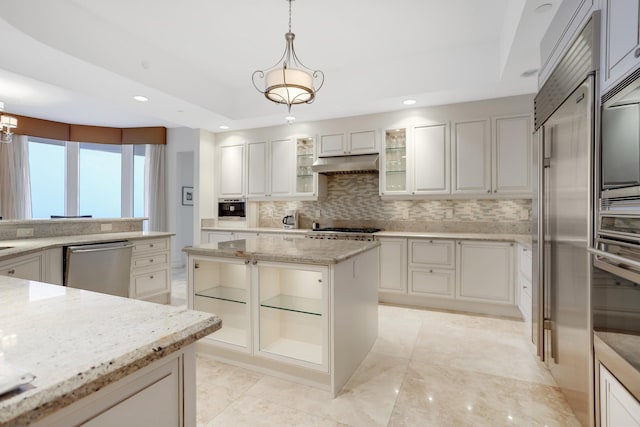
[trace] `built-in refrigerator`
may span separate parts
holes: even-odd
[[[594,194],[597,68],[598,60],[598,15],[594,15],[536,96],[535,103],[536,134],[534,146],[535,193],[533,203],[533,252],[534,256],[532,336],[537,348],[538,355],[547,366],[577,417],[585,427],[593,425],[593,383],[592,328],[590,301],[591,258],[587,250],[593,243]]]

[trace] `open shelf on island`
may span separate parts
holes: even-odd
[[[247,331],[243,329],[235,327],[228,326],[222,325],[224,326],[207,337],[213,338],[218,341],[224,342],[240,346],[246,346],[247,335]]]
[[[279,338],[272,342],[267,346],[261,348],[261,351],[284,356],[295,359],[309,362],[320,365],[322,364],[322,346],[313,344],[306,342],[285,338]]]
[[[196,291],[195,295],[198,296],[211,298],[221,300],[239,303],[246,304],[247,296],[246,290],[244,289],[232,287],[217,286],[217,287],[208,288],[200,291]]]
[[[322,299],[308,298],[280,294],[261,302],[261,306],[264,307],[295,312],[319,316],[321,316],[323,311],[322,307],[323,303]]]

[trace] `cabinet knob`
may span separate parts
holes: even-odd
[[[246,258],[245,263],[247,266],[250,262],[250,260],[248,259],[247,260]]]
[[[196,269],[200,268],[200,266],[197,262],[196,264],[195,262],[194,267]]]
[[[495,193],[497,193],[497,190],[492,191]]]
[[[431,269],[430,268],[429,273],[433,273],[433,270]]]
[[[488,188],[487,193],[491,193],[491,190],[489,189]]]
[[[637,48],[634,53],[635,58],[639,58],[640,56],[640,48]]]
[[[154,259],[149,259],[149,262],[152,263],[154,262]]]
[[[154,276],[152,275],[148,277],[151,279],[154,279]]]
[[[259,262],[255,259],[252,260],[252,265],[255,265]]]
[[[15,269],[11,269],[6,272],[10,275],[14,275],[15,273]]]
[[[523,286],[523,289],[527,289],[528,287],[527,286]]]
[[[154,244],[150,244],[149,247],[152,248],[154,247]]]

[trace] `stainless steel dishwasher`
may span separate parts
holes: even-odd
[[[129,297],[130,270],[133,244],[125,241],[69,246],[65,248],[64,269],[64,286],[82,289],[125,297]]]

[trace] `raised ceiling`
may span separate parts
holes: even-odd
[[[219,125],[228,125],[231,130],[283,124],[287,107],[270,103],[252,87],[251,72],[272,66],[284,51],[284,37],[288,24],[288,2],[284,0],[11,0],[3,3],[0,13],[0,34],[5,51],[0,57],[0,97],[9,112],[71,123],[111,126],[182,126],[219,131]],[[403,109],[403,99],[417,99],[416,107],[532,93],[537,91],[537,74],[522,78],[523,71],[540,68],[539,43],[561,0],[296,0],[293,4],[292,31],[296,34],[295,47],[306,66],[323,70],[327,78],[313,105],[293,106],[292,113],[301,122]],[[135,94],[150,98],[145,104],[133,100]]]

